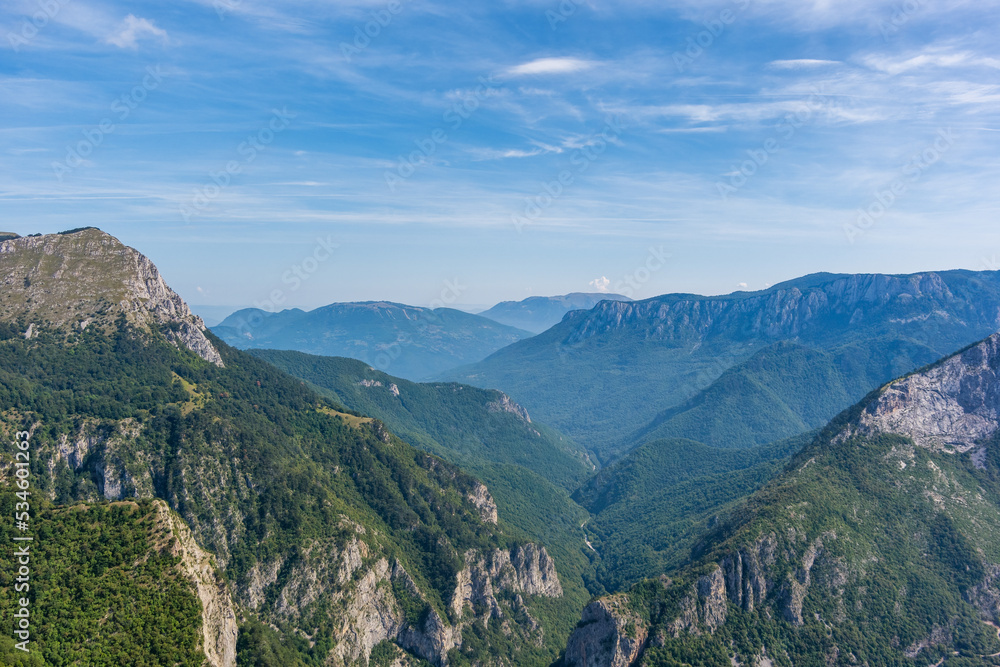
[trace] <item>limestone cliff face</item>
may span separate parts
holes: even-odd
[[[576,667],[628,667],[636,662],[647,640],[648,628],[642,620],[631,608],[626,595],[616,595],[594,601],[585,608],[580,622],[569,640],[565,654],[565,664]]]
[[[214,558],[197,544],[190,530],[181,518],[170,511],[164,501],[155,501],[160,523],[168,528],[176,540],[172,555],[180,557],[182,569],[195,586],[202,608],[203,649],[208,664],[212,667],[235,667],[238,632],[236,612],[226,583],[218,571]]]
[[[36,327],[43,325],[66,329],[82,330],[90,326],[111,326],[120,314],[139,327],[164,327],[165,334],[176,344],[187,348],[211,363],[222,365],[221,356],[205,335],[205,326],[200,318],[192,314],[186,303],[166,283],[156,267],[147,257],[100,230],[91,228],[71,233],[17,238],[0,242],[0,319],[7,321],[21,318],[28,320],[32,335]]]
[[[494,525],[498,523],[498,508],[492,496],[484,484],[478,482],[466,498],[479,509],[481,517],[483,521]]]
[[[355,526],[355,535],[345,542],[317,542],[304,549],[294,565],[284,573],[284,561],[258,565],[249,577],[251,584],[236,588],[241,602],[258,614],[296,625],[319,609],[330,610],[337,630],[329,660],[331,665],[344,666],[368,661],[374,647],[387,639],[414,655],[437,666],[449,665],[449,651],[462,646],[463,630],[471,624],[498,623],[506,635],[522,642],[542,643],[542,628],[532,616],[522,596],[560,597],[563,593],[554,564],[545,549],[531,544],[489,552],[469,551],[464,555],[465,567],[459,573],[446,616],[437,611],[400,561],[391,562],[367,543],[361,526]],[[271,607],[265,601],[277,598]]]
[[[955,294],[939,273],[926,273],[909,276],[869,275],[817,276],[811,285],[806,278],[800,284],[779,285],[765,292],[714,297],[670,295],[637,302],[602,301],[592,311],[569,313],[561,326],[570,330],[566,343],[573,344],[594,336],[618,330],[643,331],[647,340],[707,340],[722,334],[750,339],[772,339],[821,338],[832,330],[863,327],[871,323],[888,324],[904,329],[909,324],[933,321],[947,322],[980,330],[984,327],[1000,327],[1000,313],[995,302],[975,309],[964,296]]]
[[[525,408],[515,402],[508,396],[501,392],[497,392],[499,395],[497,399],[487,404],[487,409],[491,412],[495,413],[502,412],[513,414],[528,423],[532,423],[529,414]]]
[[[892,433],[908,436],[919,446],[942,451],[969,452],[980,440],[992,436],[1000,425],[1000,333],[926,370],[890,383],[866,406],[857,423],[847,425],[840,436],[841,441],[853,434],[866,435]]]

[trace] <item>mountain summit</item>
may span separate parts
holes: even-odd
[[[25,335],[30,338],[38,327],[81,331],[93,325],[109,330],[121,316],[132,325],[145,329],[152,327],[159,328],[170,341],[189,349],[211,363],[222,365],[221,355],[204,334],[205,326],[201,319],[193,314],[181,297],[168,286],[152,261],[112,236],[96,228],[84,228],[56,234],[14,238],[0,242],[0,320],[24,322],[27,328]]]

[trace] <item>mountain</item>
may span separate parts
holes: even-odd
[[[696,543],[719,517],[782,472],[792,455],[809,443],[811,436],[806,434],[764,446],[742,449],[721,449],[682,439],[658,440],[644,444],[613,465],[603,469],[573,494],[573,498],[593,515],[586,525],[590,547],[597,554],[594,578],[606,591],[620,591],[643,579],[684,564]]]
[[[775,479],[723,517],[698,541],[687,564],[640,583],[625,593],[598,599],[588,606],[565,651],[564,665],[789,665],[821,664],[966,666],[1000,664],[1000,350],[1000,333],[920,371],[883,386],[831,422]]]
[[[740,448],[766,444],[822,427],[846,406],[861,400],[870,390],[908,371],[931,363],[941,356],[925,345],[902,339],[850,343],[827,350],[816,349],[792,342],[781,342],[760,350],[747,360],[728,369],[705,389],[683,403],[661,413],[650,423],[625,438],[621,444],[667,438],[684,438],[723,448]]]
[[[269,350],[251,350],[251,354],[328,392],[329,397],[352,410],[378,419],[407,441],[468,469],[486,462],[524,468],[567,490],[575,489],[594,470],[584,453],[565,437],[532,420],[528,412],[501,392],[451,383],[416,383],[391,376],[353,359],[315,356],[296,352]]]
[[[630,298],[622,295],[603,293],[572,293],[567,295],[548,297],[530,297],[521,301],[512,301],[502,302],[479,314],[500,323],[537,334],[543,332],[561,321],[566,313],[575,310],[589,310],[604,300],[628,302]]]
[[[202,319],[207,326],[211,328],[220,324],[229,316],[240,309],[238,307],[230,306],[202,305],[190,304],[191,310]]]
[[[79,595],[46,598],[46,590],[35,590],[34,654],[13,664],[63,663],[82,651],[88,664],[140,664],[119,656],[153,656],[141,664],[339,666],[375,661],[387,664],[497,664],[498,656],[524,665],[548,665],[571,630],[577,602],[565,594],[552,556],[499,515],[488,488],[450,463],[409,446],[378,421],[353,414],[277,368],[229,346],[205,330],[145,256],[94,228],[64,234],[13,239],[0,243],[0,434],[10,440],[28,433],[30,501],[38,581]],[[16,503],[15,451],[0,451],[0,506],[11,515]],[[15,607],[10,549],[0,559],[0,610],[9,619]],[[11,655],[8,636],[0,640],[0,654]]]
[[[787,342],[832,355],[836,400],[819,398],[819,415],[847,407],[862,392],[893,378],[885,373],[910,371],[931,355],[937,358],[992,333],[1000,326],[1000,272],[951,271],[902,276],[817,274],[777,285],[763,292],[744,292],[714,297],[674,294],[636,302],[602,302],[589,311],[573,311],[548,331],[500,350],[481,362],[444,374],[447,379],[503,390],[542,421],[549,423],[596,453],[603,460],[613,459],[639,442],[628,442],[623,436],[646,428],[650,435],[685,433],[690,426],[653,433],[654,426],[672,416],[664,412],[677,408],[719,379],[726,371],[777,344]],[[796,404],[813,409],[797,397],[799,386],[765,379],[764,383],[792,413],[781,418],[786,424],[798,421],[807,426],[815,423],[816,414],[799,413]],[[701,424],[696,428],[721,433],[730,429],[746,442],[755,425],[724,424],[745,417],[728,409],[718,417],[719,424]],[[737,402],[753,397],[737,390]],[[876,355],[865,352],[871,345],[880,350]],[[787,359],[795,367],[799,351]],[[773,432],[753,441],[768,440]]]
[[[409,443],[454,464],[486,483],[504,519],[534,540],[542,540],[556,562],[567,598],[578,594],[581,607],[589,597],[582,584],[593,579],[581,525],[588,520],[588,513],[572,500],[569,494],[592,474],[594,466],[568,438],[531,419],[530,415],[501,392],[448,383],[418,384],[382,373],[357,360],[314,356],[290,351],[254,350],[250,353],[311,384],[323,395],[357,413],[377,419]]]
[[[381,370],[412,380],[430,378],[454,367],[479,361],[499,349],[531,335],[527,332],[504,325],[483,317],[448,308],[429,309],[386,302],[335,303],[309,312],[294,309],[273,313],[257,309],[246,309],[234,312],[212,331],[229,344],[242,349],[274,349],[291,350],[326,356],[341,356],[358,359]]]

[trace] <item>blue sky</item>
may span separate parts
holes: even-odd
[[[532,295],[618,289],[638,298],[674,291],[716,293],[758,288],[813,271],[878,272],[1000,268],[1000,57],[1000,2],[819,0],[509,1],[461,4],[413,0],[339,1],[176,0],[169,3],[75,0],[9,0],[0,9],[0,229],[27,234],[95,224],[148,254],[190,303],[313,307],[336,301],[386,299],[416,304],[485,304]]]

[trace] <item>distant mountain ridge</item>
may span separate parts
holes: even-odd
[[[384,301],[336,303],[309,311],[292,309],[274,313],[254,308],[239,310],[211,330],[229,344],[242,349],[271,349],[292,350],[316,355],[349,357],[363,361],[374,367],[411,380],[427,379],[456,366],[480,360],[506,345],[531,336],[529,332],[502,325],[490,319],[448,308],[429,309]]]
[[[540,418],[606,458],[622,451],[622,430],[633,432],[652,422],[661,412],[677,407],[720,378],[724,372],[771,345],[785,341],[827,352],[851,343],[866,344],[876,342],[894,356],[904,341],[913,348],[927,348],[906,367],[893,366],[893,358],[873,358],[856,368],[844,367],[844,382],[855,384],[858,377],[873,377],[880,382],[892,379],[873,372],[879,368],[904,372],[990,334],[1000,328],[1000,272],[945,271],[900,276],[873,274],[816,274],[783,283],[762,292],[740,292],[726,296],[666,295],[636,302],[602,302],[589,311],[573,311],[550,330],[501,350],[479,363],[447,373],[444,378],[503,390]]]
[[[483,312],[480,315],[504,324],[535,333],[540,333],[559,323],[568,312],[575,310],[589,310],[604,300],[627,302],[633,300],[628,297],[616,294],[604,293],[571,293],[566,295],[549,297],[535,296],[519,301],[510,301],[502,302]]]

